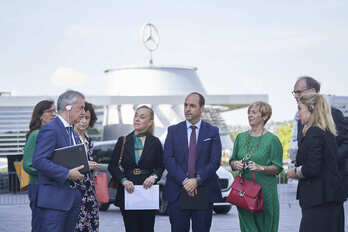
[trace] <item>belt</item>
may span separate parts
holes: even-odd
[[[135,168],[136,169],[126,170],[127,174],[128,173],[135,175],[147,174],[151,174],[152,172],[153,171],[149,169],[145,169]]]

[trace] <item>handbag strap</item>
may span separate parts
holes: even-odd
[[[253,182],[256,183],[255,173],[252,171],[251,170],[252,179],[253,177]],[[241,174],[242,179],[246,178],[245,173],[244,171],[242,175]]]
[[[256,184],[255,175],[254,171],[251,171],[252,176],[254,184],[255,182]]]
[[[126,136],[123,136],[123,140],[120,154],[120,158],[118,164],[119,167],[123,158],[124,148],[126,140]]]

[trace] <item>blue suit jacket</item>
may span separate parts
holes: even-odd
[[[188,168],[188,152],[189,154],[186,122],[184,121],[180,123],[169,127],[164,146],[164,163],[168,173],[165,188],[164,196],[170,203],[178,200],[183,187],[182,183],[187,176]],[[196,150],[196,171],[197,175],[200,175],[201,181],[201,186],[207,186],[210,193],[210,202],[215,202],[221,200],[221,193],[216,172],[220,165],[221,155],[221,143],[219,133],[219,129],[202,120],[199,132]]]
[[[37,203],[39,207],[60,210],[67,211],[71,209],[74,201],[74,191],[79,191],[76,189],[72,189],[69,185],[68,175],[69,169],[54,163],[49,159],[51,159],[55,149],[68,146],[70,145],[69,140],[69,136],[63,124],[57,116],[55,119],[41,127],[37,139],[33,160],[33,167],[37,169],[39,174],[39,178],[38,182],[39,186]],[[81,143],[76,133],[74,131],[74,135],[76,143]]]

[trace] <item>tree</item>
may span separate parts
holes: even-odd
[[[288,160],[289,158],[289,153],[290,143],[292,132],[293,122],[287,122],[278,126],[275,133],[279,139],[283,147],[283,160]]]
[[[238,134],[242,132],[239,130],[234,130],[229,133],[229,134],[232,141],[234,142]]]

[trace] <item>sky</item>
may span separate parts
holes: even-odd
[[[272,121],[292,120],[296,110],[296,104],[291,92],[298,76],[309,75],[321,81],[323,94],[348,95],[348,71],[347,67],[348,53],[348,2],[343,0],[315,0],[223,1],[188,0],[166,1],[132,1],[102,0],[98,1],[82,0],[38,1],[13,0],[0,2],[0,91],[10,91],[15,95],[57,95],[69,88],[80,90],[87,95],[105,95],[108,80],[103,70],[130,65],[143,65],[148,63],[149,54],[141,43],[140,30],[144,24],[150,22],[158,28],[161,40],[158,50],[153,53],[155,65],[181,65],[198,67],[197,72],[208,94],[268,94],[270,103],[273,109]],[[223,115],[229,124],[247,124],[246,108]]]

